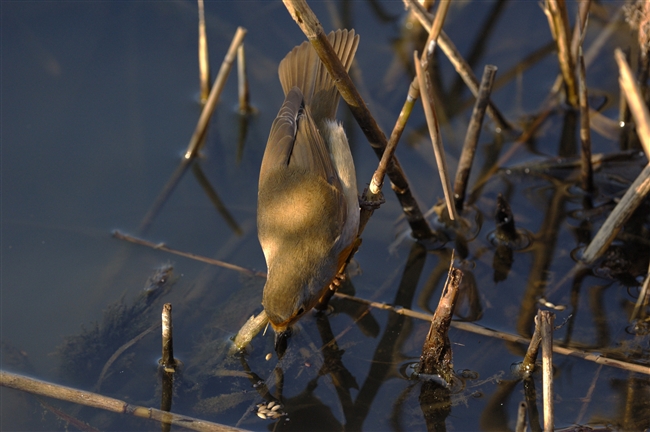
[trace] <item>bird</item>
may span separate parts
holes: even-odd
[[[340,95],[334,81],[309,42],[305,42],[290,51],[279,64],[278,72],[285,99],[271,127],[261,165],[258,190],[257,225],[259,239],[267,266],[267,279],[263,290],[262,304],[275,334],[275,349],[284,351],[292,325],[317,304],[342,269],[356,243],[360,215],[355,167],[344,128],[335,119]],[[347,71],[350,67],[359,43],[359,37],[354,30],[340,29],[329,34],[328,39]]]

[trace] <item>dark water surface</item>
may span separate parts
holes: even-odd
[[[374,308],[367,312],[356,302],[335,299],[330,314],[302,318],[279,369],[277,359],[264,360],[273,347],[273,333],[258,336],[244,357],[228,356],[229,340],[249,316],[259,312],[264,280],[112,238],[115,229],[175,248],[265,272],[255,226],[258,171],[268,131],[283,98],[276,67],[287,52],[305,38],[279,1],[216,1],[205,4],[212,76],[216,73],[238,25],[249,30],[245,40],[252,101],[258,111],[243,127],[237,109],[237,84],[232,73],[210,126],[202,157],[187,171],[145,233],[139,227],[180,161],[198,118],[197,8],[193,2],[2,2],[1,248],[1,311],[2,369],[103,394],[142,406],[160,407],[159,329],[126,350],[98,381],[105,363],[118,348],[158,321],[163,302],[174,304],[175,354],[185,365],[175,384],[172,412],[253,430],[425,430],[431,424],[419,402],[422,384],[405,376],[409,363],[418,360],[429,323]],[[428,249],[411,240],[398,203],[386,184],[386,203],[374,215],[366,229],[347,293],[428,313],[436,308],[453,248],[476,287],[461,303],[457,316],[485,327],[529,337],[540,296],[566,309],[556,312],[556,324],[567,322],[554,336],[560,343],[648,366],[649,336],[630,334],[628,319],[647,268],[649,222],[647,204],[620,250],[631,264],[620,271],[564,278],[575,265],[572,252],[586,244],[647,159],[634,153],[600,171],[591,213],[585,212],[584,195],[573,186],[576,170],[541,167],[542,160],[577,154],[577,143],[563,138],[564,110],[555,109],[534,139],[518,148],[499,171],[472,194],[474,231],[440,249]],[[521,360],[526,347],[452,328],[454,369],[470,371],[436,414],[449,430],[514,430],[517,405],[535,390],[541,419],[541,383],[538,376],[525,384],[511,373],[511,365]],[[390,133],[411,80],[412,46],[398,54],[405,15],[400,1],[315,3],[311,5],[327,30],[352,26],[362,36],[352,77],[384,131]],[[639,430],[650,426],[649,376],[555,354],[556,427],[587,424]],[[464,56],[475,59],[474,72],[480,77],[485,63],[499,66],[497,78],[552,40],[545,15],[534,1],[471,1],[452,4],[444,29]],[[27,396],[14,390],[0,389],[1,430],[54,430],[66,428],[66,418],[52,407],[102,430],[159,429],[157,423]],[[517,127],[538,112],[558,73],[556,57],[551,53],[495,90],[492,99]],[[421,107],[418,103],[397,153],[423,209],[428,209],[443,195]],[[438,58],[443,96],[439,104],[442,132],[450,168],[455,171],[473,101],[444,56]],[[597,53],[587,72],[594,107],[605,103],[604,115],[617,119],[618,85],[613,48],[630,46],[629,32],[622,23]],[[490,242],[497,194],[508,197],[519,228],[531,234],[532,244],[513,253],[511,270],[493,266],[496,247]],[[339,115],[349,132],[360,188],[368,182],[378,161],[342,103]],[[513,146],[513,138],[499,134],[487,119],[470,183]],[[288,415],[275,422],[256,417],[256,404],[263,402],[262,379]],[[599,36],[621,3],[605,2],[591,18],[586,48]],[[173,275],[164,286],[143,294],[149,276],[164,265],[173,265]],[[595,153],[619,153],[620,141],[592,133]],[[204,189],[207,180],[231,216],[224,217]]]

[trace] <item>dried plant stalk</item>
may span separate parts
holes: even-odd
[[[200,117],[185,154],[185,159],[193,159],[197,154],[206,132],[209,120],[215,108],[235,59],[239,45],[242,43],[247,31],[242,26],[238,28],[225,57],[215,81],[214,85],[210,92],[209,96],[201,113]]]
[[[650,160],[650,114],[643,98],[639,87],[635,79],[622,51],[619,49],[615,49],[615,57],[619,67],[620,76],[619,81],[623,90],[631,112],[634,117],[636,126],[636,130],[647,158]]]
[[[130,404],[124,401],[94,393],[43,381],[4,371],[0,371],[0,386],[14,389],[52,398],[121,414],[129,414],[137,417],[151,419],[163,423],[175,425],[188,429],[200,431],[231,432],[243,431],[242,429],[176,414],[162,411],[154,408],[149,408]]]
[[[210,90],[210,74],[208,52],[207,37],[206,32],[204,10],[204,0],[198,0],[199,28],[198,54],[199,60],[200,84],[200,100],[202,104],[205,104],[209,96]]]
[[[316,16],[304,0],[283,0],[285,6],[293,18],[309,40],[333,79],[342,97],[348,105],[351,112],[367,138],[378,158],[381,158],[387,144],[386,137],[380,129],[330,44],[324,31]],[[393,189],[402,207],[415,238],[424,239],[433,237],[433,233],[411,192],[409,184],[397,159],[394,155],[387,173],[393,185]]]
[[[452,189],[447,168],[445,155],[440,133],[435,107],[433,104],[432,85],[427,69],[428,61],[421,62],[416,52],[414,55],[414,61],[420,88],[420,94],[437,164],[445,198],[445,201],[449,216],[452,221],[458,218],[452,195]]]
[[[486,64],[476,100],[466,135],[456,174],[454,185],[454,196],[456,209],[460,211],[463,206],[468,181],[471,168],[476,150],[485,112],[489,102],[489,98],[497,68],[496,66]]]
[[[238,85],[239,107],[240,114],[247,114],[251,112],[249,90],[248,79],[246,69],[246,61],[244,44],[241,44],[238,49],[237,54],[238,76]]]
[[[592,263],[601,256],[614,239],[625,223],[647,195],[650,193],[650,164],[648,164],[628,189],[591,242],[583,254],[582,259],[588,264]]]
[[[419,365],[419,372],[427,375],[438,374],[448,383],[450,383],[453,375],[452,362],[452,352],[448,334],[461,281],[463,274],[461,270],[453,267],[453,253],[447,279],[444,286],[438,306],[431,320],[431,325],[428,334],[424,343]]]
[[[545,12],[547,15],[553,36],[556,41],[558,48],[558,57],[562,74],[566,88],[566,97],[569,104],[574,107],[578,107],[578,95],[575,76],[575,63],[571,54],[570,35],[570,29],[566,4],[564,0],[547,0]]]
[[[553,388],[553,366],[552,362],[553,346],[553,329],[554,315],[548,311],[539,311],[537,317],[541,326],[543,373],[543,385],[544,431],[554,431]]]
[[[541,340],[541,333],[539,319],[539,312],[535,319],[535,329],[523,361],[520,367],[520,371],[524,373],[531,373],[534,371],[537,357]]]
[[[165,370],[167,372],[175,372],[176,362],[173,353],[173,337],[172,314],[172,306],[169,302],[163,305],[161,319],[162,317],[162,352],[161,365]]]

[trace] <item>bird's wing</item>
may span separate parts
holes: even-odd
[[[334,166],[330,157],[328,148],[317,128],[308,108],[303,105],[303,96],[301,90],[294,86],[289,92],[272,126],[264,155],[260,172],[260,185],[266,176],[277,169],[290,168],[312,173],[326,181],[340,191],[341,186]]]

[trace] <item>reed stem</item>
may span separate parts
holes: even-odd
[[[458,211],[462,210],[466,192],[467,184],[477,147],[484,116],[488,105],[491,91],[497,69],[497,67],[492,65],[486,65],[484,71],[476,100],[466,135],[456,174],[454,185],[454,192],[455,206]]]
[[[185,154],[185,159],[191,159],[196,156],[205,136],[210,119],[218,102],[235,59],[239,45],[241,45],[246,34],[247,30],[242,27],[238,28],[225,57],[208,98],[201,113],[200,117]]]

